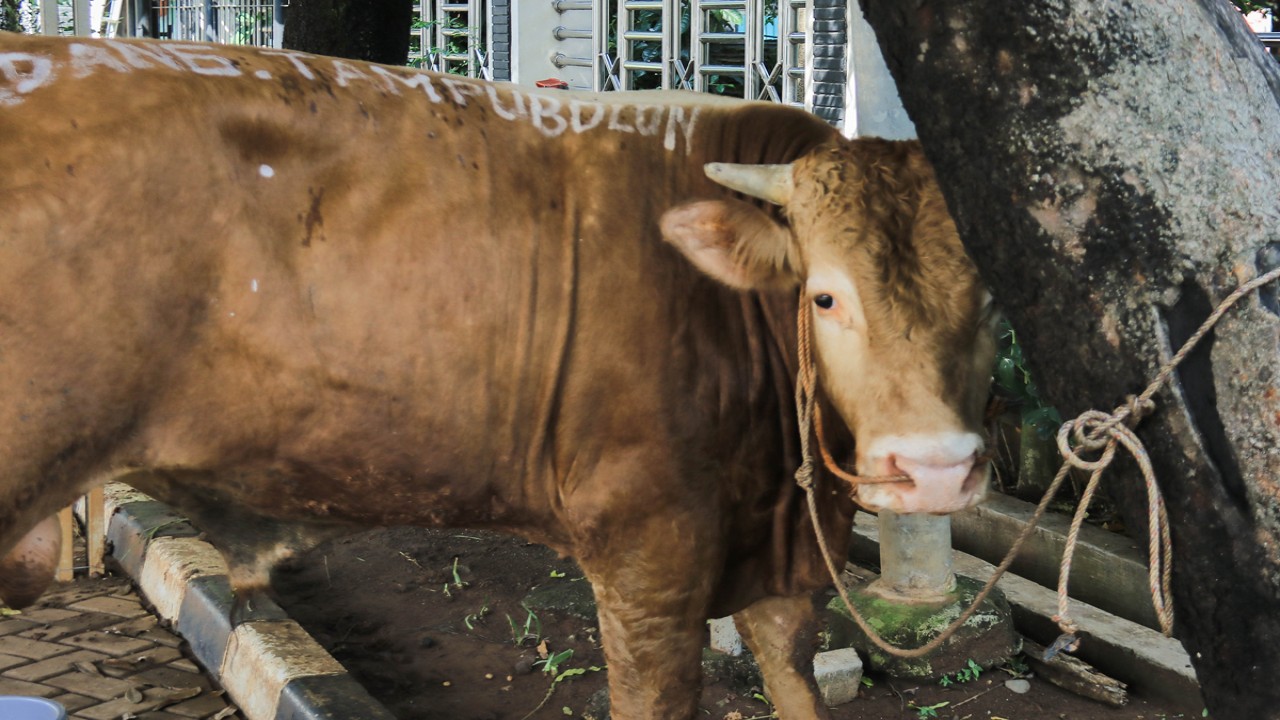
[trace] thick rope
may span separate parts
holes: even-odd
[[[905,475],[868,476],[850,473],[839,466],[829,452],[825,438],[820,406],[816,401],[816,373],[813,363],[811,332],[811,316],[806,310],[805,303],[801,302],[797,319],[798,323],[797,330],[799,349],[799,368],[796,394],[798,411],[803,407],[801,414],[809,416],[800,420],[801,424],[814,429],[820,454],[826,468],[835,475],[851,485],[867,484],[910,483],[911,479]],[[802,427],[802,449],[808,447],[807,429]],[[806,399],[805,405],[801,405],[802,390]]]
[[[921,657],[936,650],[973,616],[1011,563],[1038,519],[1047,508],[1049,502],[1043,500],[1031,523],[1016,540],[1011,550],[992,577],[975,597],[973,604],[937,636],[923,646],[910,649],[899,648],[890,644],[872,628],[850,599],[839,575],[820,525],[813,486],[814,460],[809,443],[817,412],[808,307],[801,301],[798,314],[798,339],[800,358],[800,369],[795,391],[802,461],[795,474],[796,483],[805,491],[808,510],[822,557],[836,589],[855,623],[874,645],[892,655],[905,658]],[[823,454],[827,467],[837,475],[856,485],[866,482],[910,482],[910,478],[903,476],[872,477],[854,476],[838,468],[823,447]],[[821,447],[821,434],[813,433],[818,439]]]
[[[1174,620],[1171,585],[1172,549],[1168,516],[1149,456],[1132,429],[1155,408],[1153,396],[1169,381],[1176,369],[1237,301],[1258,288],[1280,277],[1280,268],[1276,268],[1238,287],[1223,300],[1162,368],[1143,392],[1109,414],[1091,410],[1064,424],[1058,431],[1057,442],[1065,461],[1057,476],[1064,478],[1072,467],[1090,471],[1091,475],[1072,521],[1060,570],[1058,590],[1058,615],[1055,619],[1064,633],[1050,648],[1051,654],[1062,649],[1072,650],[1078,643],[1078,627],[1069,614],[1068,580],[1078,534],[1102,474],[1114,458],[1117,445],[1122,446],[1134,457],[1143,475],[1148,497],[1148,579],[1153,605],[1163,633],[1171,637]],[[1080,453],[1098,451],[1102,454],[1094,461],[1085,460]]]
[[[1280,276],[1278,267],[1244,284],[1227,296],[1164,366],[1146,389],[1110,414],[1090,409],[1060,427],[1056,441],[1065,460],[1025,527],[972,603],[956,620],[926,645],[911,649],[894,648],[875,632],[853,605],[840,579],[819,524],[813,487],[813,459],[808,440],[817,412],[809,310],[802,298],[798,312],[798,339],[800,362],[796,392],[797,412],[800,426],[802,462],[794,477],[805,491],[810,516],[822,555],[835,587],[857,625],[877,647],[893,655],[906,658],[920,657],[935,650],[969,619],[994,588],[1037,525],[1073,467],[1092,472],[1071,523],[1060,568],[1057,623],[1064,633],[1046,650],[1046,661],[1061,650],[1072,651],[1078,646],[1078,627],[1069,614],[1068,580],[1079,532],[1104,471],[1114,459],[1117,446],[1123,447],[1135,458],[1144,476],[1148,496],[1149,556],[1149,587],[1161,629],[1167,636],[1172,634],[1173,618],[1171,583],[1172,551],[1168,517],[1150,459],[1132,428],[1155,409],[1153,396],[1166,384],[1176,368],[1239,299]],[[903,476],[865,478],[842,472],[826,452],[819,429],[818,439],[827,468],[850,483],[911,481]],[[1094,461],[1084,459],[1079,453],[1102,451]]]

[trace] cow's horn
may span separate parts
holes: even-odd
[[[755,164],[707,163],[704,168],[708,177],[716,183],[751,196],[759,198],[778,205],[783,205],[789,200],[794,188],[791,164]]]

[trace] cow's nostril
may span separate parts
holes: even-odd
[[[910,478],[916,488],[930,486],[933,492],[967,492],[973,475],[974,463],[973,456],[954,462],[937,463],[925,461],[917,461],[910,458],[898,456],[889,456],[893,474],[905,475]]]
[[[898,460],[896,454],[891,454],[875,459],[872,464],[872,474],[879,478],[903,478],[910,479],[911,475],[898,464]],[[907,485],[902,483],[902,487],[910,487]]]
[[[896,476],[900,475],[904,476],[909,475],[898,465],[896,455],[890,454],[885,460],[884,474],[892,476]]]
[[[981,489],[982,484],[985,483],[989,475],[988,471],[992,464],[990,460],[976,457],[970,467],[969,473],[962,486],[962,492],[969,493],[973,493]]]

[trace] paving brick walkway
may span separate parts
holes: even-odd
[[[118,578],[82,579],[53,587],[36,605],[16,615],[0,618],[0,695],[38,696],[52,699],[65,706],[70,717],[86,720],[243,720],[241,715],[188,656],[182,639],[165,629],[142,603],[128,581]]]

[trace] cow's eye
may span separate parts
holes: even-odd
[[[828,310],[835,306],[835,299],[830,294],[819,294],[814,297],[814,302],[819,308]]]

